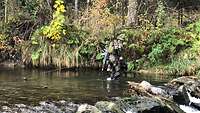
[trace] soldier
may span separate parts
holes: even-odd
[[[126,72],[127,68],[126,62],[125,61],[122,56],[121,51],[122,53],[122,41],[118,39],[119,40],[112,40],[114,41],[110,42],[109,47],[105,50],[104,54],[103,65],[102,69],[103,71],[106,67],[107,72],[111,73],[110,74],[110,78],[107,80],[114,80],[119,79],[121,74]]]

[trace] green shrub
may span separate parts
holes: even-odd
[[[133,61],[131,61],[127,63],[128,65],[128,70],[126,71],[133,71],[135,69],[135,65]]]
[[[181,39],[179,39],[177,35],[179,31],[175,28],[170,28],[160,32],[158,32],[158,34],[153,33],[153,38],[155,38],[152,48],[149,54],[148,53],[148,58],[151,64],[156,65],[154,64],[158,64],[165,63],[166,61],[170,61],[175,54],[180,51],[180,48],[187,45],[185,41]]]
[[[189,75],[193,73],[194,71],[195,73],[196,68],[200,67],[199,66],[196,61],[197,60],[191,59],[186,59],[181,58],[177,59],[173,59],[171,63],[170,64],[166,66],[166,70],[169,70],[167,71],[171,73],[169,74],[176,75]]]

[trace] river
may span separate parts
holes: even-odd
[[[104,73],[97,71],[80,71],[76,72],[72,71],[47,71],[16,69],[12,69],[0,68],[0,105],[2,106],[6,105],[7,106],[15,104],[36,105],[40,103],[38,102],[44,101],[51,100],[49,101],[69,100],[76,103],[87,103],[92,104],[98,101],[103,100],[108,100],[113,97],[121,97],[126,96],[126,92],[128,87],[127,81],[131,81],[140,82],[144,79],[154,85],[160,85],[167,82],[174,78],[167,76],[145,75],[135,75],[131,73],[126,76],[128,77],[121,77],[120,81],[109,82],[105,80],[108,76]]]

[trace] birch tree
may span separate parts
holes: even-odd
[[[4,8],[5,6],[4,13],[4,19],[5,25],[7,23],[8,19],[8,0],[5,0],[4,3]]]
[[[75,0],[75,16],[79,15],[78,14],[78,0]]]
[[[138,6],[137,0],[129,0],[128,3],[128,18],[127,23],[128,27],[130,25],[135,25],[136,24],[137,16],[137,4]]]

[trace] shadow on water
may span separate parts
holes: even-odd
[[[74,72],[70,71],[64,72],[49,72],[34,70],[25,70],[19,69],[15,70],[5,69],[0,69],[0,104],[3,105],[21,104],[36,105],[41,101],[52,100],[52,101],[61,100],[68,100],[72,101],[76,103],[86,103],[93,104],[98,101],[103,100],[107,100],[113,97],[123,97],[127,89],[128,83],[127,85],[126,81],[132,81],[140,82],[143,80],[149,81],[153,84],[158,85],[166,82],[172,79],[171,77],[154,76],[148,75],[150,76],[144,75],[136,75],[130,74],[126,77],[122,77],[121,81],[116,81],[110,82],[106,81],[107,76],[101,72],[95,71],[84,71]]]

